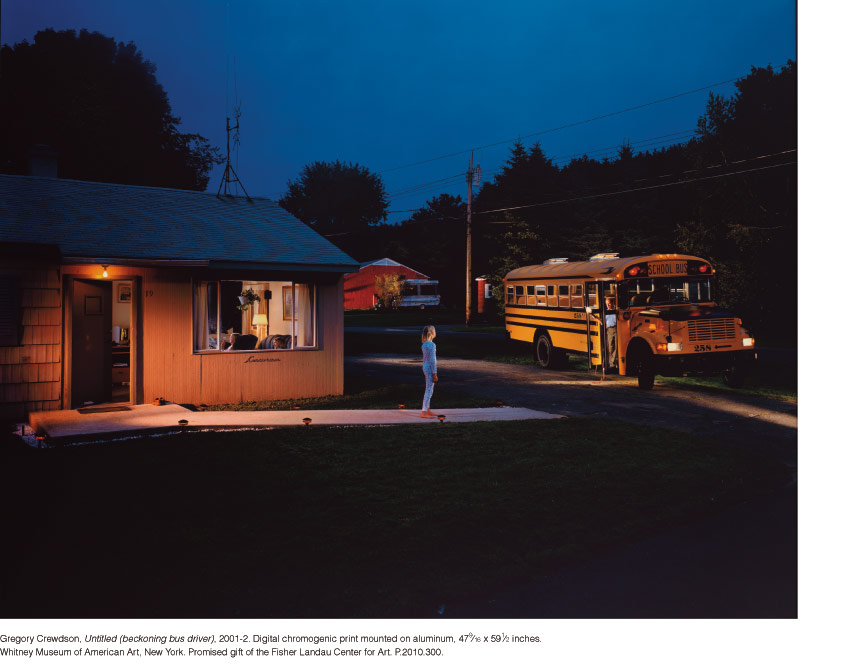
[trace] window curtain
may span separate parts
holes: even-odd
[[[194,308],[194,350],[206,350],[210,347],[209,343],[208,304],[208,292],[206,283],[198,283],[195,285]]]
[[[295,303],[297,347],[313,347],[315,342],[314,331],[314,321],[313,296],[314,290],[313,285],[295,284]]]

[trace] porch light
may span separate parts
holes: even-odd
[[[103,268],[102,276],[103,278],[107,278],[108,276],[108,264],[102,266]]]

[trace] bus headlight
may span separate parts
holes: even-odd
[[[754,346],[754,339],[752,338],[743,338],[742,341],[742,346],[745,347],[750,347]]]
[[[683,343],[678,343],[670,342],[672,343],[667,343],[667,351],[670,352],[678,351],[682,351],[683,347]]]

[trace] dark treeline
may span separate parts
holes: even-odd
[[[737,310],[757,334],[771,332],[771,339],[795,339],[788,326],[795,323],[797,220],[797,90],[796,63],[789,61],[782,69],[753,68],[749,76],[739,81],[734,96],[709,95],[704,115],[697,120],[695,136],[686,143],[640,152],[624,144],[615,159],[575,158],[561,167],[553,162],[538,143],[529,148],[517,141],[501,171],[481,188],[473,203],[473,274],[500,278],[512,268],[559,256],[579,260],[607,250],[625,256],[648,253],[692,253],[706,258],[716,265],[720,303]],[[464,305],[466,203],[461,198],[442,193],[399,225],[376,225],[355,240],[333,239],[360,260],[388,256],[440,280],[440,292],[447,305]]]
[[[207,187],[212,166],[222,161],[218,149],[200,135],[180,131],[181,119],[174,115],[167,94],[156,78],[156,66],[145,58],[133,43],[118,42],[98,32],[44,29],[35,34],[33,41],[0,47],[0,173],[29,175],[29,158],[32,151],[41,148],[56,156],[59,177],[82,180],[188,189],[202,191]]]

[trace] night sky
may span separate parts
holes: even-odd
[[[464,176],[471,148],[502,143],[474,152],[486,179],[503,165],[511,143],[523,135],[527,146],[539,140],[546,154],[562,163],[583,152],[600,159],[628,140],[638,151],[687,138],[704,109],[708,90],[592,122],[538,135],[532,135],[746,75],[752,66],[780,65],[796,57],[796,12],[793,0],[698,0],[683,2],[656,0],[585,3],[560,1],[490,2],[430,0],[426,2],[229,0],[2,0],[2,43],[18,43],[43,28],[96,30],[119,41],[132,41],[154,65],[184,132],[196,132],[225,148],[225,116],[241,101],[241,142],[235,167],[249,195],[277,198],[305,164],[317,160],[355,162],[381,174],[391,198],[389,221],[398,221],[438,192],[466,194]],[[213,172],[208,189],[218,190],[222,167]],[[735,90],[730,82],[710,89],[725,96]],[[395,168],[450,154],[456,155],[412,167]],[[447,178],[443,182],[417,189],[411,187]]]

